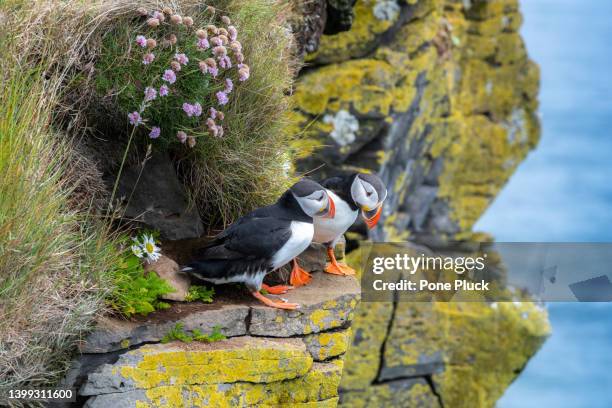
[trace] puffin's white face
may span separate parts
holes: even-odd
[[[387,194],[386,188],[380,179],[374,175],[360,174],[355,177],[351,186],[351,194],[354,201],[361,209],[362,216],[366,224],[370,229],[375,227],[381,216],[383,203],[386,198]]]
[[[366,181],[361,179],[357,176],[354,180],[351,187],[351,194],[353,199],[358,206],[364,211],[371,211],[377,208],[381,204],[385,197],[381,197],[383,200],[379,200],[378,192],[376,190],[371,184]]]
[[[317,216],[333,218],[335,210],[334,211],[335,206],[325,190],[317,190],[307,196],[299,197],[294,194],[294,196],[302,209],[308,216],[313,217]]]

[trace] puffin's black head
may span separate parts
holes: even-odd
[[[304,178],[299,181],[289,189],[295,199],[306,214],[311,217],[317,216],[327,218],[333,218],[335,214],[335,205],[332,199],[328,195],[325,189],[319,184],[309,179]]]
[[[357,173],[353,181],[351,187],[351,195],[355,203],[361,208],[363,217],[369,228],[373,228],[377,223],[380,218],[383,203],[387,196],[387,191],[386,187],[380,178],[376,174]]]

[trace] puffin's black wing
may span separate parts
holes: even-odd
[[[254,217],[239,223],[232,224],[223,234],[223,247],[232,252],[235,252],[247,257],[252,257],[269,259],[288,241],[291,236],[291,221],[287,220],[270,217]]]
[[[256,217],[249,215],[238,220],[216,237],[214,241],[199,251],[199,255],[195,261],[187,265],[186,271],[203,278],[221,279],[228,276],[270,268],[272,258],[291,237],[291,220],[268,217]]]

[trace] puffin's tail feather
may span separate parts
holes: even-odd
[[[181,271],[198,278],[206,280],[207,278],[212,279],[218,279],[223,277],[227,272],[229,266],[227,260],[204,260],[200,261],[196,261],[188,264],[181,267]]]

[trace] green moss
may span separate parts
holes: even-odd
[[[184,300],[191,302],[196,301],[200,301],[206,303],[210,303],[213,301],[213,297],[215,292],[214,288],[209,289],[205,286],[195,285],[190,285],[188,293]]]
[[[175,340],[187,343],[194,341],[208,343],[225,340],[226,336],[221,333],[221,326],[214,326],[213,330],[210,334],[206,334],[197,328],[192,330],[191,333],[184,330],[184,323],[178,323],[161,339],[161,343],[165,344]]]

